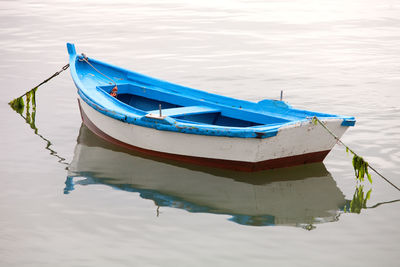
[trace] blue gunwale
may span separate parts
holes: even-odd
[[[163,110],[164,120],[145,116],[150,113],[155,113],[157,109],[144,110],[137,108],[111,96],[109,93],[114,86],[109,80],[97,72],[85,62],[79,60],[83,57],[76,54],[75,45],[67,43],[71,74],[79,95],[88,105],[105,115],[123,122],[160,130],[203,135],[248,138],[265,138],[275,136],[281,127],[301,122],[309,121],[311,117],[316,116],[322,120],[331,119],[342,119],[342,126],[354,126],[355,122],[354,117],[335,115],[291,108],[286,102],[275,100],[263,100],[257,103],[241,100],[197,90],[150,77],[90,58],[89,62],[102,72],[113,79],[118,84],[118,95],[121,96],[125,94],[143,98],[147,97],[167,103],[172,103],[172,106]],[[233,120],[252,123],[243,127],[235,126],[235,121],[225,126],[223,121],[221,125],[192,121],[184,119],[193,116],[212,113],[228,120]]]

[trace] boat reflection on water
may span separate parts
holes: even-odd
[[[291,225],[312,229],[316,223],[331,222],[338,220],[338,216],[347,202],[343,194],[336,185],[335,181],[322,163],[310,164],[296,167],[250,173],[245,173],[223,170],[206,168],[152,158],[116,146],[107,142],[93,134],[86,126],[82,125],[75,150],[73,160],[70,165],[64,193],[69,194],[78,185],[103,184],[126,191],[139,193],[141,198],[153,200],[157,208],[163,206],[182,209],[192,212],[201,212],[231,215],[230,220],[240,224],[249,225]]]

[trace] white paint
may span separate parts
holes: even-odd
[[[181,133],[169,131],[163,131],[127,123],[114,119],[103,114],[92,108],[81,99],[80,103],[83,110],[89,119],[103,132],[114,138],[130,145],[150,150],[180,155],[248,162],[257,162],[308,153],[330,150],[336,144],[336,140],[324,129],[319,125],[315,125],[311,122],[303,123],[282,127],[276,136],[262,139],[252,138],[241,138],[208,136],[202,135]],[[340,138],[348,127],[341,126],[342,119],[335,119],[326,122],[327,127],[331,129]]]

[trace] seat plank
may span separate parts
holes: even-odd
[[[162,115],[165,116],[172,117],[197,114],[215,113],[220,112],[220,110],[213,108],[205,106],[188,106],[186,107],[181,107],[165,109],[162,109]],[[148,114],[159,114],[159,110],[151,110],[153,111],[148,111]]]

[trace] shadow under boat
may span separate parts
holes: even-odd
[[[68,194],[78,185],[103,184],[126,191],[139,193],[142,198],[153,200],[157,207],[163,206],[183,209],[192,212],[201,212],[231,215],[230,220],[243,225],[291,225],[312,229],[316,223],[330,222],[337,221],[341,211],[347,203],[343,194],[336,185],[335,181],[322,163],[309,164],[290,168],[279,169],[248,173],[202,167],[153,158],[136,153],[114,145],[98,137],[82,124],[75,149],[73,160],[70,165],[64,193]]]

